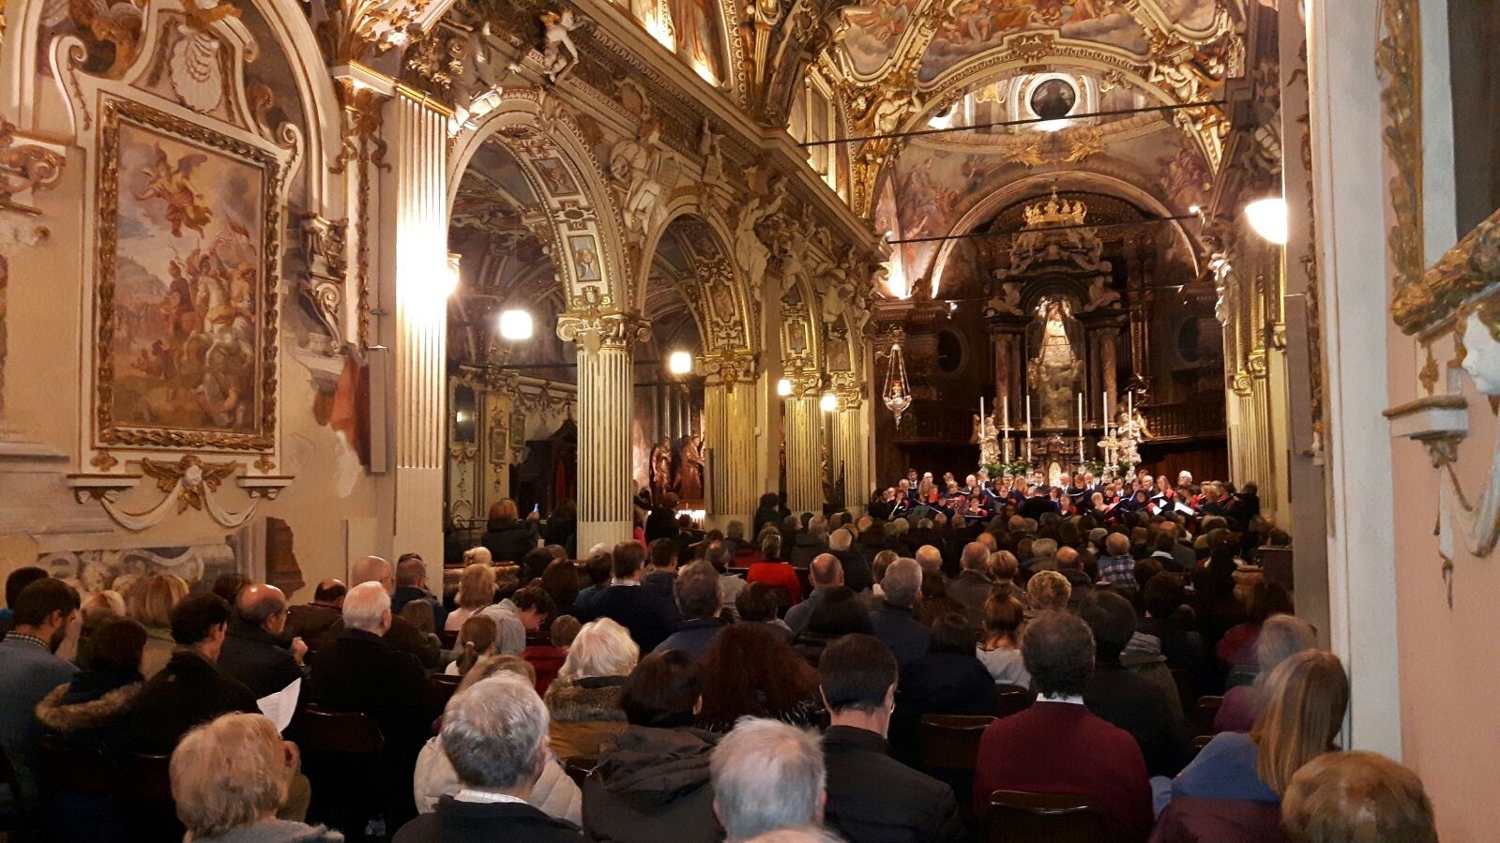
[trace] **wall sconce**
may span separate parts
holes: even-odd
[[[532,316],[529,312],[519,309],[508,309],[501,312],[499,318],[499,331],[502,338],[509,341],[517,341],[530,339],[533,335],[534,329]]]
[[[782,378],[777,381],[776,388],[777,395],[780,397],[787,397],[791,395],[792,391],[792,385],[790,380],[786,378]]]
[[[671,374],[676,375],[686,375],[691,373],[693,369],[693,358],[691,353],[681,350],[670,353],[668,360],[668,369]]]
[[[1252,228],[1260,237],[1276,245],[1285,245],[1288,239],[1288,210],[1284,198],[1278,196],[1260,199],[1249,203],[1244,207],[1244,212]]]

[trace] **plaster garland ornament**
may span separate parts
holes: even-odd
[[[139,462],[142,472],[156,481],[157,488],[167,494],[148,511],[134,513],[124,510],[108,495],[100,497],[101,505],[115,521],[128,530],[139,532],[159,524],[171,514],[180,514],[190,509],[207,512],[214,521],[224,527],[232,529],[243,526],[253,515],[259,501],[254,498],[246,509],[236,513],[224,509],[214,497],[223,482],[242,466],[236,462],[214,463],[205,462],[195,455],[188,455],[173,463],[142,458]]]

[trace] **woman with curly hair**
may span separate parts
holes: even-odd
[[[702,666],[703,700],[698,717],[699,726],[717,732],[729,732],[740,717],[747,716],[776,719],[799,726],[825,726],[828,718],[820,700],[816,672],[787,642],[764,624],[743,623],[729,626],[717,635],[708,650]]]

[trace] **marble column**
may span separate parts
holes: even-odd
[[[644,323],[630,314],[566,313],[558,318],[558,335],[566,341],[578,342],[578,546],[583,554],[596,543],[612,544],[632,538],[632,499],[634,492],[631,469],[632,363],[635,344],[650,335]]]
[[[738,519],[749,524],[763,489],[757,481],[757,471],[755,421],[758,415],[756,383],[752,381],[729,381],[714,375],[705,386],[705,404],[703,418],[704,446],[713,453],[708,490],[710,512],[715,516],[716,524]]]
[[[787,373],[793,385],[793,393],[786,399],[786,460],[788,508],[795,513],[808,512],[821,513],[824,499],[822,483],[823,477],[820,449],[824,421],[819,407],[818,378],[815,373]]]
[[[376,541],[381,554],[393,560],[402,553],[417,552],[428,562],[428,582],[441,583],[443,549],[444,435],[447,428],[445,367],[448,296],[457,267],[450,264],[447,246],[446,115],[399,92],[387,105],[385,125],[391,168],[380,176],[381,235],[373,246],[389,281],[379,291],[378,300],[395,318],[374,319],[379,341],[388,351],[370,351],[381,365],[383,390],[372,395],[372,414],[383,415],[384,442],[388,448],[388,470],[377,478],[377,494],[392,531]]]

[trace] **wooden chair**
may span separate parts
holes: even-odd
[[[0,838],[17,843],[28,843],[36,838],[39,833],[38,821],[35,814],[29,810],[0,807]],[[12,763],[4,751],[0,748],[0,785],[4,785],[9,794],[19,794],[19,777]]]
[[[182,839],[187,831],[176,816],[175,803],[171,791],[169,768],[171,755],[126,754],[119,762],[120,776],[118,795],[122,806],[126,812],[132,839],[142,841],[154,841]]]
[[[598,765],[598,759],[591,757],[572,757],[562,760],[565,772],[581,788],[588,776],[592,774]]]
[[[1216,716],[1223,703],[1223,696],[1201,696],[1190,710],[1190,719],[1198,735],[1212,736],[1218,732],[1214,725]]]
[[[77,792],[114,794],[121,783],[121,768],[113,757],[99,750],[69,745],[50,735],[43,737],[39,749],[39,775],[42,788],[47,791],[71,790]]]
[[[1195,736],[1190,744],[1186,762],[1190,763],[1195,759],[1202,750],[1215,736],[1211,734]]]
[[[1195,680],[1191,671],[1183,668],[1175,668],[1170,671],[1178,692],[1179,699],[1184,712],[1191,712],[1198,698]]]
[[[997,684],[995,687],[996,717],[1005,717],[1027,709],[1035,702],[1036,694],[1028,688],[1015,685],[1005,685]]]
[[[463,678],[462,676],[439,673],[430,676],[430,684],[434,701],[439,709],[443,709],[455,693]]]
[[[387,771],[386,744],[383,734],[373,719],[363,713],[334,711],[310,703],[300,717],[301,749],[304,773],[312,784],[313,802],[308,815],[343,832],[348,839],[361,837],[368,821],[383,814],[395,787]],[[409,791],[410,781],[403,783]]]
[[[787,611],[792,605],[790,590],[785,586],[774,586],[768,585],[767,587],[774,599],[776,604],[778,618],[784,617]]]
[[[442,648],[445,650],[451,651],[455,649],[457,645],[458,630],[442,630],[437,633],[439,637]]]
[[[984,731],[996,718],[983,716],[948,715],[924,715],[919,722],[919,764],[928,770],[969,772],[975,770],[981,737]]]
[[[986,840],[990,843],[1110,843],[1112,836],[1103,812],[1081,795],[1038,793],[999,790],[991,794],[988,813],[985,818]]]

